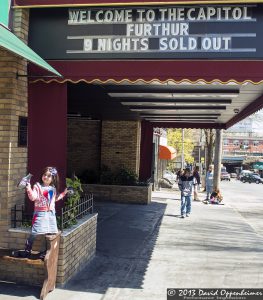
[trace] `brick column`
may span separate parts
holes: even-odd
[[[0,247],[4,248],[8,248],[9,238],[10,219],[11,208],[16,204],[22,204],[24,200],[24,192],[17,189],[16,185],[20,178],[26,174],[27,170],[27,147],[18,147],[18,124],[19,116],[27,117],[27,78],[16,77],[17,73],[22,74],[27,74],[27,62],[23,59],[1,48],[0,51]],[[13,30],[15,34],[26,42],[28,29],[28,10],[23,10],[19,9],[14,11],[14,17]]]
[[[109,167],[113,170],[115,170],[119,167],[123,166],[139,174],[140,156],[140,146],[141,126],[140,121],[102,121],[101,153],[101,165],[105,165]]]

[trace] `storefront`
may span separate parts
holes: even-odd
[[[174,127],[181,128],[210,128],[225,129],[263,107],[263,45],[261,41],[263,33],[263,1],[245,3],[241,1],[172,1],[131,2],[127,0],[111,2],[107,0],[14,0],[11,12],[13,23],[10,32],[8,17],[0,15],[4,23],[0,28],[0,101],[0,144],[1,148],[0,189],[0,248],[14,248],[18,246],[9,231],[11,207],[24,203],[24,192],[17,188],[17,181],[29,171],[34,175],[34,181],[38,180],[41,170],[48,165],[54,165],[58,167],[63,182],[67,174],[80,173],[88,169],[97,170],[105,165],[113,169],[121,165],[139,175],[141,180],[146,180],[152,176],[153,149],[153,129]],[[4,10],[9,13],[10,0]],[[22,46],[15,37],[24,41]]]
[[[39,1],[35,0],[27,1],[17,0],[14,6],[30,9],[29,36],[29,45],[63,75],[63,79],[46,77],[41,77],[39,71],[31,65],[29,73],[29,160],[29,169],[36,173],[42,166],[51,161],[66,171],[67,159],[67,115],[101,122],[100,135],[109,131],[113,133],[109,141],[101,139],[101,156],[98,164],[110,164],[115,165],[117,160],[126,163],[127,152],[132,153],[130,167],[140,174],[141,179],[149,179],[152,161],[152,127],[227,128],[262,107],[263,79],[262,67],[263,47],[260,41],[263,33],[263,8],[260,3],[244,4],[237,1],[206,1],[202,4],[192,1],[138,3],[126,2],[112,4],[107,1],[58,1]],[[133,132],[134,143],[122,143],[122,150],[118,149],[113,145],[120,145],[125,133],[117,137],[124,123],[129,133]],[[50,154],[40,155],[45,149],[44,140],[49,140],[55,147]],[[49,123],[52,133],[41,128],[47,114],[49,118]]]
[[[205,128],[226,129],[263,107],[263,1],[194,1],[144,1],[132,2],[128,0],[110,2],[110,0],[13,0],[12,33],[8,28],[8,17],[4,21],[4,27],[0,24],[0,163],[0,248],[14,249],[25,242],[18,233],[11,230],[11,208],[24,203],[25,197],[24,191],[17,188],[17,181],[29,171],[34,175],[33,181],[37,181],[44,166],[53,165],[58,168],[63,184],[67,175],[80,174],[87,170],[98,171],[103,165],[113,169],[123,166],[140,176],[142,182],[152,177],[153,163],[153,128]],[[221,131],[217,129],[216,166],[221,166],[219,156]],[[123,191],[123,199],[127,199],[127,191]],[[139,191],[135,200],[142,199]],[[22,46],[15,36],[24,41]],[[151,203],[149,196],[144,204]],[[38,53],[44,60],[32,53]]]

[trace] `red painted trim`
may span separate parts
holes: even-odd
[[[152,159],[153,153],[153,127],[151,123],[147,121],[142,121],[141,126],[141,136],[140,157],[140,166],[139,177],[141,181],[145,181],[151,178]]]
[[[128,61],[50,61],[48,62],[65,77],[62,79],[57,79],[61,82],[69,80],[75,82],[82,80],[89,82],[96,79],[103,81],[111,80],[120,81],[126,79],[133,82],[140,79],[148,82],[155,79],[162,81],[166,81],[169,79],[177,81],[188,80],[192,82],[200,79],[204,80],[208,83],[215,80],[225,83],[229,81],[234,81],[241,83],[248,80],[257,83],[263,80],[263,61],[190,61],[186,60],[182,61]],[[263,108],[263,100],[260,98],[247,106],[244,110],[232,119],[226,125],[226,129],[234,124],[260,109]],[[43,71],[34,65],[30,65],[29,74],[34,75],[43,75]],[[221,126],[215,124],[191,124],[192,128],[208,128]],[[166,123],[164,127],[189,127],[189,124],[176,123]],[[52,79],[46,78],[47,83]],[[158,127],[157,123],[153,123]]]
[[[32,183],[39,181],[43,169],[48,166],[54,166],[58,169],[60,180],[60,189],[63,190],[65,184],[67,161],[67,84],[63,84],[53,83],[48,85],[44,83],[37,83],[35,84],[29,84],[28,122],[28,171],[34,175]]]
[[[133,81],[140,79],[147,81],[158,79],[164,81],[171,79],[178,81],[186,79],[193,81],[202,79],[208,82],[217,79],[222,82],[226,82],[230,80],[240,82],[248,80],[255,82],[263,81],[263,61],[208,61],[192,60],[175,61],[171,60],[153,61],[149,60],[145,61],[140,60],[102,61],[47,61],[65,77],[59,81],[68,80],[74,81],[81,80],[90,81],[96,79],[104,81],[111,79],[119,81],[125,79]],[[30,65],[29,75],[44,75],[43,71],[34,65]],[[46,81],[51,80],[48,77]]]
[[[160,5],[161,4],[177,3],[178,2],[180,4],[185,3],[183,4],[192,3],[200,3],[200,1],[194,0],[181,0],[183,1],[175,0],[168,1],[166,0],[148,0],[150,1],[144,0],[146,1],[140,0],[132,0],[134,1],[128,0],[94,0],[90,1],[84,0],[44,0],[46,1],[40,0],[15,0],[14,2],[14,6],[37,6],[39,7],[48,5],[51,6],[63,6],[68,5],[66,6],[86,5],[90,5],[95,4],[93,5],[111,4],[113,3],[117,5],[118,3],[122,4],[126,4],[135,3],[139,5],[143,5],[145,3],[155,3]],[[215,3],[222,2],[222,1],[214,0],[205,1],[208,3]],[[236,2],[238,1],[223,1],[225,3],[231,3]],[[241,0],[240,3],[244,3]]]

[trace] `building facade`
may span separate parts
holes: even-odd
[[[52,75],[1,48],[0,57],[1,68],[0,73],[1,92],[0,97],[1,128],[0,132],[1,152],[1,168],[0,247],[9,247],[12,238],[9,232],[11,206],[24,202],[24,193],[16,188],[17,180],[29,171],[37,181],[43,167],[54,164],[60,171],[62,182],[73,173],[80,174],[89,168],[97,172],[104,164],[114,170],[123,165],[137,174],[142,181],[152,177],[153,149],[153,128],[205,128],[226,129],[263,106],[263,50],[258,38],[262,32],[263,9],[260,0],[253,3],[222,1],[173,1],[130,2],[126,0],[112,3],[108,0],[95,1],[77,0],[73,1],[59,0],[16,0],[13,7],[14,15],[14,32],[64,77]],[[20,116],[27,118],[28,143],[22,147],[18,144]]]
[[[253,168],[252,163],[250,162],[255,162],[260,161],[263,156],[263,135],[253,130],[255,121],[253,117],[250,117],[238,123],[224,132],[223,145],[223,162],[227,167],[228,171],[234,172],[238,171],[243,168]]]

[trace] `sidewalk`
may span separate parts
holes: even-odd
[[[191,218],[179,219],[180,204],[179,192],[154,192],[153,202],[149,206],[105,203],[97,203],[96,209],[99,213],[97,255],[91,265],[80,273],[63,289],[57,289],[47,296],[47,300],[62,300],[66,299],[75,300],[129,300],[166,299],[166,289],[170,287],[177,288],[216,288],[220,287],[245,288],[262,288],[263,284],[263,250],[262,231],[257,232],[258,227],[251,226],[250,221],[241,214],[236,207],[229,204],[223,206],[205,205],[200,202],[193,202]],[[0,300],[21,299],[37,299],[37,290],[22,286],[16,289],[12,286],[0,283]],[[229,192],[229,198],[234,193]]]

